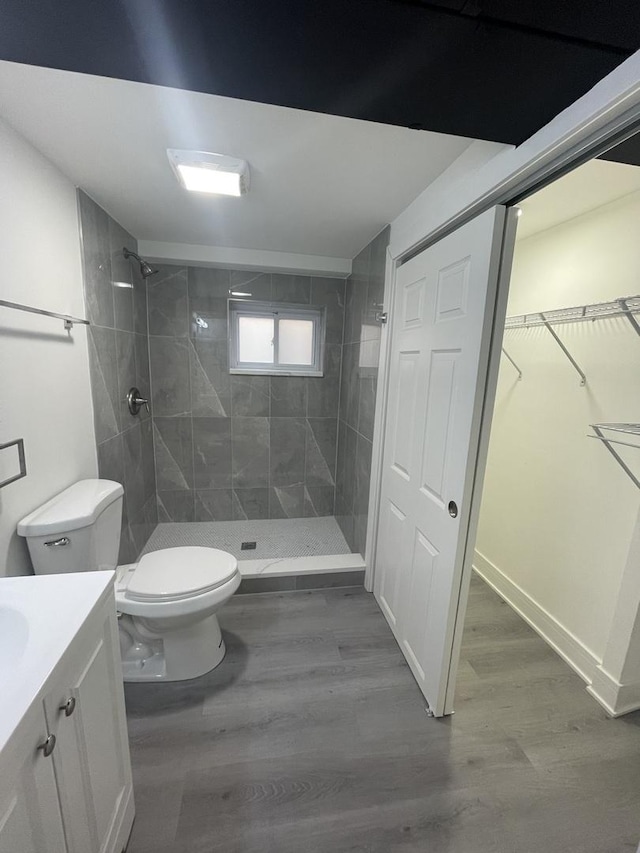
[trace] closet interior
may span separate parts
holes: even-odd
[[[576,685],[592,693],[595,716],[605,709],[624,714],[624,701],[613,708],[613,681],[618,688],[640,670],[640,646],[635,650],[630,623],[630,602],[639,584],[640,434],[640,243],[636,236],[640,215],[640,168],[595,159],[522,202],[502,346],[502,354],[473,565],[474,571],[464,635],[457,704],[478,693],[482,679],[489,679],[503,700],[515,683],[521,687],[517,699],[501,703],[513,720],[542,713],[570,718],[570,696]]]

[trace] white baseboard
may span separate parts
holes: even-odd
[[[611,716],[616,717],[640,709],[640,684],[623,684],[619,682],[599,665],[592,683],[587,687],[587,691],[600,703]]]
[[[574,635],[520,587],[511,580],[482,554],[476,550],[474,554],[473,570],[490,586],[546,641],[587,684],[587,691],[610,715],[615,717],[640,709],[640,684],[621,684],[602,668],[600,660]]]
[[[550,645],[587,684],[592,683],[600,662],[596,656],[574,635],[520,587],[511,580],[496,566],[489,561],[486,557],[476,550],[474,554],[473,568],[477,573],[491,587]]]

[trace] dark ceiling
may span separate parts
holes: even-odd
[[[640,3],[636,0],[339,0],[83,0],[0,0],[0,59],[181,88],[398,125],[516,144],[523,141],[640,47]]]

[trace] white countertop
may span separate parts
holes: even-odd
[[[113,571],[101,571],[52,575],[0,578],[0,751],[2,749],[43,687],[62,656],[96,604],[112,586],[114,575]]]

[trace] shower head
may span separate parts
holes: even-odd
[[[148,262],[143,259],[136,253],[124,247],[123,252],[125,259],[133,258],[138,261],[141,275],[145,279],[158,272],[158,270],[153,268]]]

